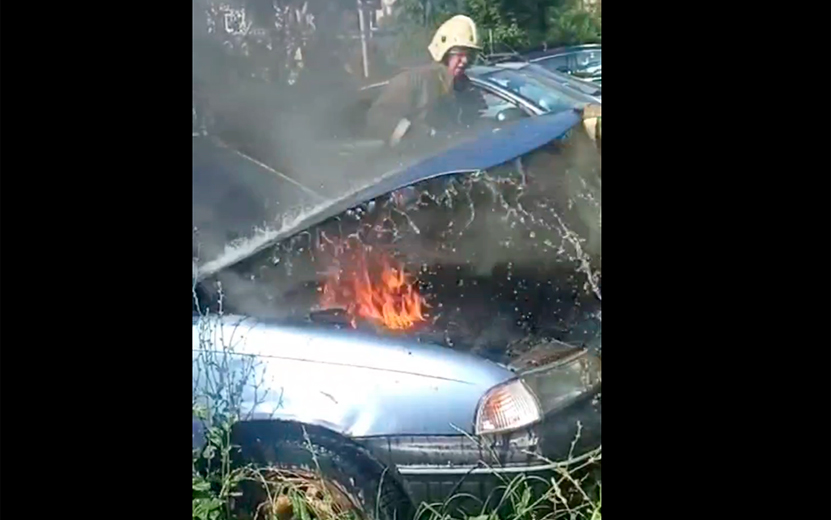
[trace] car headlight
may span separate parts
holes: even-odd
[[[553,364],[525,372],[519,378],[499,385],[489,390],[480,401],[475,418],[475,434],[490,434],[519,429],[530,425],[540,420],[546,415],[566,406],[581,396],[593,391],[600,386],[601,373],[600,358],[590,354],[586,351],[581,351]]]
[[[481,400],[476,414],[475,427],[475,434],[482,434],[495,433],[520,428],[532,424],[540,420],[542,416],[539,404],[534,396],[525,384],[519,378],[497,386],[489,390]]]

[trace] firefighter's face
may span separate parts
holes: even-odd
[[[460,48],[450,49],[448,54],[447,65],[453,77],[457,77],[463,74],[466,69],[472,62],[475,57],[472,50]]]

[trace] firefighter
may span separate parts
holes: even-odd
[[[487,107],[481,94],[470,82],[465,71],[474,60],[481,48],[475,23],[468,16],[456,15],[442,24],[436,32],[428,49],[435,63],[404,71],[392,79],[369,109],[367,116],[367,126],[370,133],[394,146],[405,136],[422,136],[434,133],[436,129],[446,130],[454,127],[471,125]],[[590,104],[580,110],[585,131],[599,149],[600,145],[600,105]]]
[[[470,83],[464,71],[474,60],[481,48],[475,23],[467,16],[457,15],[444,22],[436,32],[428,48],[434,63],[406,70],[393,78],[372,105],[367,113],[367,124],[371,133],[395,146],[404,136],[433,134],[436,129],[444,130],[471,125],[486,106],[482,95]]]

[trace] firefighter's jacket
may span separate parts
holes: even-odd
[[[408,132],[419,132],[428,129],[451,131],[472,125],[486,107],[485,101],[478,89],[472,85],[466,76],[454,80],[445,66],[438,62],[404,71],[393,78],[370,107],[367,116],[367,126],[370,134],[379,139],[389,140],[400,121],[405,118],[412,126]]]

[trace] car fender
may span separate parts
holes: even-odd
[[[459,430],[471,432],[478,402],[488,389],[513,377],[512,370],[477,356],[402,338],[382,337],[351,329],[343,330],[332,327],[289,325],[240,317],[194,317],[194,394],[217,395],[204,385],[219,378],[207,374],[208,370],[225,370],[234,387],[241,388],[240,415],[245,418],[260,419],[267,418],[291,420],[324,426],[346,436],[445,434],[457,434]]]

